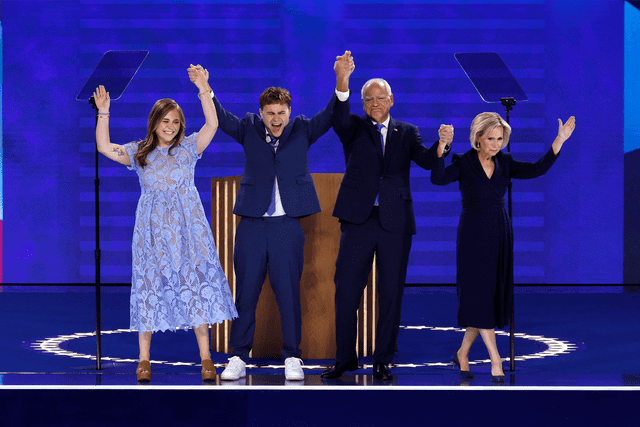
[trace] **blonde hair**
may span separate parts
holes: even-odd
[[[486,133],[496,128],[503,128],[503,141],[501,149],[505,148],[508,144],[511,131],[511,127],[498,113],[492,112],[483,112],[475,117],[472,122],[470,132],[470,141],[473,149],[477,150],[479,149],[476,144],[479,138],[483,136]]]

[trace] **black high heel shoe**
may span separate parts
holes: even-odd
[[[461,370],[461,365],[459,359],[458,360],[457,349],[452,356],[453,368],[458,367],[460,374],[461,378],[473,379],[475,376],[473,372],[469,370],[470,371],[465,371]]]
[[[491,375],[491,382],[496,383],[504,383],[505,381],[505,376],[504,374],[502,375]],[[504,373],[504,370],[503,371]]]

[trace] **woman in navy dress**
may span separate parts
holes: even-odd
[[[176,102],[170,99],[157,100],[149,115],[146,139],[121,145],[111,143],[109,135],[109,95],[104,86],[97,87],[94,97],[99,113],[96,135],[98,151],[110,159],[120,163],[137,172],[142,192],[137,206],[132,247],[132,283],[130,305],[130,329],[138,332],[140,362],[136,371],[139,381],[150,381],[150,345],[153,332],[186,328],[194,328],[202,363],[202,380],[215,380],[215,366],[211,360],[209,342],[209,325],[238,317],[229,286],[218,257],[212,233],[194,182],[195,165],[217,131],[218,121],[208,82],[209,73],[200,66],[192,66],[188,69],[190,80],[197,86],[206,122],[199,132],[185,137],[185,120],[182,110]]]
[[[446,185],[458,180],[462,199],[462,210],[458,226],[456,259],[457,263],[458,325],[466,329],[461,346],[452,356],[452,360],[460,369],[462,376],[469,378],[474,377],[469,368],[468,354],[474,341],[480,335],[485,343],[491,359],[491,375],[493,381],[504,381],[502,362],[496,345],[495,328],[503,328],[509,323],[510,307],[513,296],[513,231],[505,205],[504,196],[510,179],[531,179],[545,174],[555,162],[563,144],[571,135],[575,127],[575,117],[570,117],[564,126],[559,118],[558,134],[550,149],[535,163],[516,161],[509,154],[500,150],[508,145],[511,128],[497,113],[485,112],[475,117],[471,126],[470,140],[472,149],[461,155],[453,154],[451,165],[445,168],[443,156],[439,158],[431,172],[431,182],[437,185]]]

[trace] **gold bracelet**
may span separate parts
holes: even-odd
[[[99,115],[98,118],[102,118],[107,119],[111,116],[107,115]]]
[[[203,91],[205,92],[198,93],[198,98],[202,97],[201,96],[201,95],[206,94],[210,94],[211,92],[211,90],[207,90],[209,91]]]

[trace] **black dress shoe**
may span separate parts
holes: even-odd
[[[373,365],[373,377],[376,379],[388,380],[392,380],[392,376],[391,372],[388,367],[388,365],[384,364],[377,363]]]
[[[346,363],[336,362],[335,365],[322,372],[321,378],[328,379],[335,379],[340,377],[347,371],[354,371],[359,369],[357,358]]]

